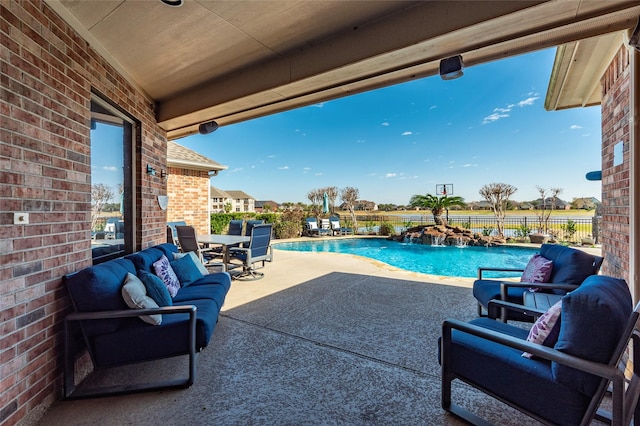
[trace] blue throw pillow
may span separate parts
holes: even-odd
[[[172,306],[172,300],[167,288],[163,281],[155,275],[146,271],[139,271],[139,277],[144,284],[148,295],[150,297],[161,307],[168,306]]]
[[[180,283],[181,287],[185,287],[202,278],[203,276],[196,264],[194,262],[191,256],[184,256],[180,258],[172,261],[171,260],[170,265],[177,277]]]
[[[633,309],[631,296],[627,283],[621,279],[600,275],[592,275],[586,279],[582,285],[563,298],[562,305],[560,332],[555,349],[581,358],[600,363],[608,363],[618,344]],[[601,380],[597,377],[557,363],[552,363],[552,374],[559,383],[576,390],[588,396],[592,396]]]

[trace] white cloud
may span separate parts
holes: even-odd
[[[114,166],[105,166],[104,165],[103,170],[111,172],[115,172],[118,171],[118,168]]]
[[[232,170],[229,171],[232,173],[234,173],[239,172],[243,170],[243,168],[236,168]]]
[[[472,167],[472,164],[468,163],[461,166],[461,167],[465,168],[470,167]]]
[[[483,119],[482,124],[486,124],[494,122],[500,120],[500,119],[509,117],[509,114],[494,112],[496,113],[491,114]]]
[[[288,170],[289,168],[289,166],[282,166],[277,169],[281,170]]]
[[[574,124],[575,125],[571,125],[570,128],[571,129],[573,130],[578,129],[582,129],[582,126]]]
[[[533,96],[535,97],[530,97],[526,99],[519,102],[518,101],[518,106],[521,107],[533,105],[536,100],[540,98],[537,96]]]
[[[406,131],[402,133],[402,136],[412,135],[413,132],[409,131]]]
[[[391,178],[396,176],[396,173],[388,173],[384,176],[387,178]]]
[[[320,103],[312,105],[312,107],[320,108],[324,108],[323,107],[325,103],[323,102]]]
[[[324,174],[320,172],[318,173],[316,173],[315,176],[321,176]]]
[[[388,122],[385,122],[381,123],[381,126],[386,126],[384,127],[390,126],[390,123]]]
[[[429,110],[432,110],[437,108],[437,105],[433,105],[429,107]]]
[[[276,158],[276,155],[272,154],[270,155],[268,155],[267,158]]]

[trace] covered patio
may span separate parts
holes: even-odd
[[[41,425],[124,424],[148,425],[165,424],[311,424],[392,425],[463,424],[440,408],[440,369],[437,358],[437,343],[443,320],[449,318],[468,320],[476,316],[476,306],[470,290],[472,279],[435,277],[396,269],[350,255],[277,251],[275,262],[266,264],[264,279],[252,282],[234,281],[210,345],[197,357],[197,382],[188,390],[166,391],[97,399],[59,402],[41,419]],[[453,393],[457,399],[493,423],[504,425],[531,424],[531,419],[467,386],[458,385]],[[107,384],[137,377],[166,375],[179,370],[174,359],[120,369],[117,373],[93,378],[95,384]]]

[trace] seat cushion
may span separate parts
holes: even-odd
[[[548,259],[553,261],[553,268],[548,282],[580,285],[588,276],[596,273],[594,264],[595,260],[594,256],[583,251],[555,244],[542,244],[539,254]]]
[[[126,326],[113,333],[103,334],[95,337],[92,342],[94,347],[97,366],[102,367],[116,366],[139,361],[180,355],[188,353],[188,314],[164,314],[162,320],[162,325],[154,326],[145,323],[136,318],[129,318]],[[192,300],[188,304],[197,306],[196,337],[196,346],[197,350],[207,347],[218,319],[219,309],[215,301],[210,299],[204,300]]]
[[[191,285],[180,289],[177,294],[173,299],[173,305],[179,305],[190,304],[191,301],[201,299],[214,301],[220,310],[222,307],[228,291],[222,284],[213,283],[211,284]]]
[[[473,295],[480,304],[486,309],[490,300],[496,299],[500,300],[500,283],[503,281],[489,280],[475,280],[473,286]],[[523,294],[528,289],[521,287],[509,287],[507,291],[507,301],[512,303],[523,304]],[[515,320],[531,321],[531,317],[522,315],[516,312],[509,312],[509,318]],[[495,309],[488,313],[490,317],[495,318],[499,316],[499,311]]]
[[[600,275],[594,275],[587,278],[578,289],[571,292],[563,298],[560,332],[555,349],[585,359],[601,363],[609,363],[621,338],[632,311],[632,301],[628,286],[624,280]],[[586,373],[582,373],[568,367],[553,363],[552,367],[553,373],[558,382],[590,396],[594,394],[600,381],[598,377]]]
[[[536,413],[551,423],[558,424],[579,424],[582,416],[589,403],[589,398],[579,392],[556,383],[551,371],[551,364],[546,361],[521,357],[522,351],[506,347],[453,329],[450,364],[452,372],[461,379],[476,384],[480,388],[500,398],[511,401],[527,410]],[[526,339],[528,332],[524,329],[486,318],[471,320],[472,324],[519,338]],[[560,401],[563,403],[552,403],[548,401]]]

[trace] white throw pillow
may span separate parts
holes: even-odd
[[[121,291],[124,300],[128,307],[132,309],[145,309],[158,308],[159,306],[154,300],[147,295],[146,289],[142,281],[135,275],[131,273],[128,273]],[[143,315],[138,318],[142,319],[145,322],[154,325],[160,325],[162,321],[162,314],[156,314],[154,315]]]

